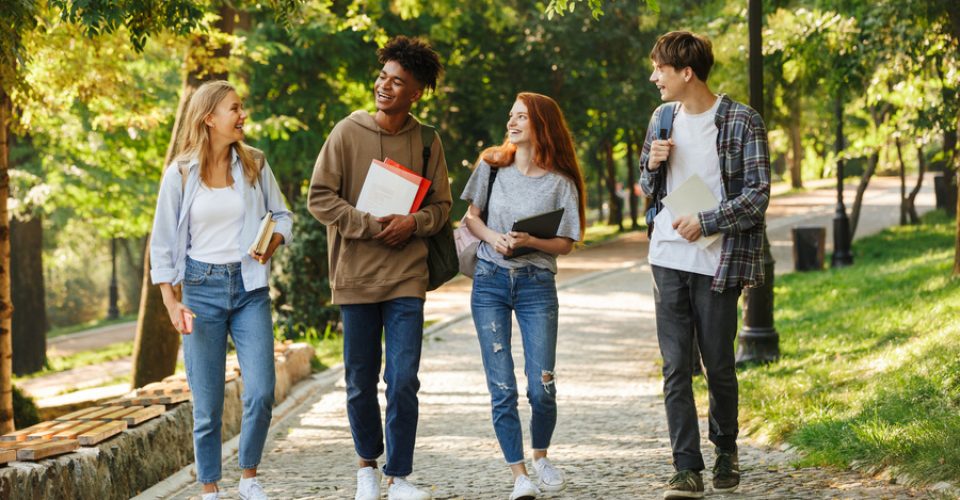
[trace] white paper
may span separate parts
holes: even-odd
[[[381,217],[394,214],[408,215],[420,186],[396,174],[374,161],[371,164],[357,202],[356,209],[372,214],[377,217]]]
[[[681,216],[694,215],[702,211],[715,209],[719,204],[718,199],[699,175],[695,173],[661,200],[675,218]],[[700,249],[705,249],[720,237],[720,233],[708,236],[702,236],[694,242]]]

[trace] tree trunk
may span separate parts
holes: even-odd
[[[633,133],[632,130],[626,134],[627,158],[628,183],[627,187],[629,199],[629,207],[631,222],[631,228],[635,230],[639,229],[638,216],[638,196],[635,187],[637,183],[636,175],[637,171],[637,167],[634,162],[633,147]]]
[[[12,103],[4,87],[0,85],[0,435],[14,431],[12,396],[12,339],[11,330],[12,322],[11,277],[9,272],[10,254],[8,199],[10,194],[9,175],[9,152],[8,137],[9,127],[12,117]]]
[[[898,136],[895,140],[896,151],[900,167],[899,169],[901,193],[900,198],[900,225],[908,225],[906,197],[906,178],[905,165],[902,154],[901,144]]]
[[[796,189],[803,188],[802,175],[802,170],[803,150],[802,141],[801,118],[800,99],[798,95],[796,98],[790,100],[790,112],[791,116],[788,122],[791,152],[789,168],[791,177],[791,186]]]
[[[15,375],[24,375],[41,370],[44,364],[46,347],[45,336],[49,327],[46,316],[42,256],[42,217],[38,214],[26,221],[10,220],[10,235],[11,289],[17,292],[12,296],[14,311],[12,318],[12,348],[15,355],[12,359],[12,370]]]
[[[867,158],[867,166],[862,176],[858,186],[850,217],[850,242],[854,239],[862,207],[863,198],[866,190],[879,162],[879,153],[875,152]]]
[[[610,140],[604,141],[604,153],[606,165],[606,181],[610,207],[608,224],[618,226],[619,231],[623,232],[622,208],[623,204],[618,192],[617,185],[615,164],[613,156],[613,148]]]
[[[592,156],[598,165],[597,172],[597,180],[596,187],[597,191],[598,211],[597,223],[601,223],[604,219],[603,201],[603,183],[604,175],[602,165],[602,156],[599,147]]]
[[[911,224],[920,224],[920,218],[915,206],[915,201],[921,188],[926,169],[926,162],[924,157],[924,153],[922,145],[917,147],[918,161],[918,176],[916,184],[907,197],[906,206]]]
[[[162,379],[173,374],[175,370],[180,338],[170,321],[158,286],[152,284],[150,277],[149,243],[144,258],[144,274],[133,355],[132,387],[137,388]],[[182,119],[185,108],[196,89],[205,81],[226,79],[228,75],[224,72],[217,73],[210,71],[198,60],[194,60],[194,52],[206,50],[209,40],[207,36],[198,36],[192,40],[187,56],[186,66],[191,69],[185,76],[183,88],[177,110],[171,140],[165,159],[164,166],[171,163],[180,131],[183,126]],[[229,34],[233,32],[236,12],[229,6],[224,5],[220,7],[220,18],[215,25],[221,32]],[[213,60],[229,58],[230,46],[226,45],[215,50]]]

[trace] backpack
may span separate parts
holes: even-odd
[[[651,203],[645,214],[645,219],[647,226],[647,235],[649,239],[652,235],[654,226],[654,219],[662,209],[662,199],[664,195],[666,174],[665,172],[661,171],[654,183],[654,188],[651,198]],[[673,123],[676,115],[676,103],[667,103],[661,108],[661,112],[659,118],[659,129],[658,140],[666,140],[671,136]],[[666,162],[663,163],[660,168],[665,168]]]
[[[433,290],[455,277],[459,270],[459,261],[457,255],[452,225],[448,216],[441,229],[436,233],[424,239],[427,246],[428,285],[427,291]],[[422,176],[427,178],[427,169],[431,153],[432,145],[437,135],[434,127],[422,124],[420,128],[423,146],[423,163]],[[425,197],[429,197],[434,193],[432,188]]]

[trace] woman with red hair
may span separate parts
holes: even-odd
[[[564,474],[546,458],[557,419],[555,367],[558,321],[558,304],[555,280],[557,256],[568,254],[583,236],[585,203],[584,184],[569,129],[557,103],[548,96],[525,92],[519,94],[509,114],[506,139],[502,145],[489,148],[482,153],[461,198],[470,203],[465,223],[480,240],[471,301],[471,309],[481,348],[483,363],[492,403],[492,418],[495,432],[506,461],[513,473],[514,484],[510,499],[534,499],[541,491],[561,491],[565,486]],[[538,478],[537,486],[529,478],[524,460],[522,431],[518,410],[518,392],[511,346],[512,311],[521,329],[528,397],[532,410],[530,428],[534,465]],[[544,239],[511,230],[515,221],[563,208],[563,214],[556,236]]]

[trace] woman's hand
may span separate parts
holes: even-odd
[[[513,248],[511,245],[512,238],[506,234],[498,234],[492,244],[494,250],[506,257],[511,257],[513,252]]]
[[[522,247],[532,247],[535,238],[528,233],[524,232],[510,231],[507,235],[512,251]]]
[[[258,254],[253,251],[251,251],[249,255],[262,264],[265,264],[272,256],[276,250],[283,242],[283,236],[279,233],[273,233],[269,244],[266,250],[263,254]]]
[[[182,334],[188,334],[192,333],[192,319],[197,316],[186,306],[181,301],[173,300],[169,302],[165,301],[165,305],[167,309],[171,322],[177,331]],[[186,319],[188,315],[191,319]]]

